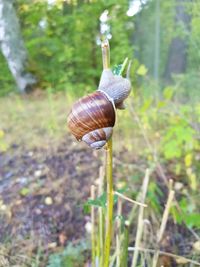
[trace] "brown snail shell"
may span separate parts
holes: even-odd
[[[112,134],[113,127],[115,123],[115,108],[122,109],[124,108],[124,101],[128,96],[130,94],[131,86],[130,80],[121,76],[114,75],[110,69],[105,69],[102,73],[99,86],[97,91],[87,96],[82,98],[76,102],[73,106],[71,111],[68,117],[68,126],[70,130],[77,140],[81,141],[82,140],[92,147],[98,149],[103,147]]]
[[[80,99],[74,104],[68,117],[68,126],[70,130],[77,140],[81,141],[82,140],[92,147],[97,149],[103,147],[112,134],[112,129],[115,123],[115,109],[114,105],[107,95],[99,91],[93,93]]]

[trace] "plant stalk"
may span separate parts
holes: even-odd
[[[118,217],[117,226],[116,243],[116,267],[120,267],[120,258],[121,254],[120,256],[121,248],[121,221]],[[122,199],[118,198],[117,214],[120,218],[121,217],[122,211]]]
[[[122,254],[121,263],[120,263],[122,267],[127,267],[128,265],[128,252],[129,236],[129,221],[126,221],[125,223],[124,232],[123,243],[123,247]]]
[[[91,225],[92,223],[91,235],[92,251],[92,267],[96,267],[96,253],[95,248],[96,250],[95,234],[95,210],[94,206],[91,206]],[[95,187],[93,184],[91,187],[91,199],[94,200],[95,198]]]
[[[167,202],[165,208],[162,219],[160,227],[157,238],[157,244],[158,246],[163,237],[164,232],[166,228],[167,223],[169,215],[170,209],[171,208],[175,193],[176,192],[172,189],[172,185],[173,181],[171,179],[170,181],[169,190]],[[159,251],[160,250],[156,249],[154,254],[152,263],[152,267],[156,267],[159,257]]]
[[[142,236],[143,232],[144,222],[144,207],[142,206],[140,206],[138,218],[137,230],[136,234],[135,247],[140,247],[141,243]],[[149,178],[150,174],[149,169],[147,169],[145,175],[145,177],[143,183],[142,189],[142,193],[140,201],[144,204],[145,202],[147,191],[148,186],[149,182]],[[132,260],[132,264],[131,267],[136,267],[137,265],[138,258],[139,254],[139,250],[135,250],[134,253]]]
[[[106,38],[102,43],[101,45],[102,51],[102,55],[103,69],[106,70],[104,69],[109,69],[110,67],[110,51],[109,42]]]
[[[98,208],[99,228],[99,262],[99,266],[102,267],[103,267],[104,261],[103,255],[104,247],[104,224],[105,220],[104,211],[102,207],[100,207]],[[101,166],[99,170],[99,181],[98,194],[99,198],[103,193],[104,189],[104,184],[105,170],[104,172],[105,166]]]
[[[112,233],[112,229],[113,209],[114,200],[113,195],[113,186],[112,167],[112,139],[109,139],[107,143],[106,152],[106,169],[107,189],[107,202],[106,221],[106,232],[104,250],[104,267],[108,267],[109,265],[110,252]]]
[[[110,251],[112,235],[112,229],[113,209],[113,205],[114,201],[113,196],[113,187],[112,166],[112,136],[108,141],[106,145],[106,171],[107,191],[107,200],[106,221],[106,230],[104,246],[104,267],[109,267]],[[101,48],[102,46],[102,53],[103,69],[105,70],[110,68],[110,49],[108,40],[107,39],[102,42]]]

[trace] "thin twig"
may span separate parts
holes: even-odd
[[[160,242],[163,236],[166,226],[169,214],[170,209],[172,204],[172,202],[174,198],[175,191],[173,190],[172,189],[172,185],[173,181],[171,179],[170,181],[170,189],[166,205],[163,215],[161,224],[160,229],[158,235],[158,243]]]
[[[147,146],[153,157],[154,161],[156,165],[160,175],[166,186],[167,185],[168,187],[167,178],[165,174],[162,166],[158,160],[158,156],[157,152],[153,147],[148,137],[145,129],[144,128],[138,115],[133,107],[133,105],[131,105],[130,108],[130,110],[133,116],[134,116],[137,123],[143,136],[145,142]]]
[[[118,157],[113,157],[113,159],[114,163],[124,167],[131,168],[141,172],[141,173],[145,173],[144,168],[144,166],[138,166],[138,162],[137,164],[131,163],[126,163],[121,161],[123,160],[116,158]]]
[[[130,222],[131,225],[133,221],[136,214],[137,206],[133,206],[133,207],[128,217],[128,219]],[[137,195],[136,201],[139,201],[140,199],[141,192],[143,191],[143,185],[142,183],[140,190],[138,190],[139,193]],[[151,174],[154,170],[154,168],[151,168],[149,172],[150,172],[150,176]],[[143,171],[144,173],[145,176],[145,171]]]
[[[144,208],[142,205],[139,210],[138,220],[137,229],[135,245],[137,247],[139,247],[141,243],[142,233],[143,233],[143,229],[144,221],[143,223],[144,212]],[[143,182],[142,191],[141,202],[144,203],[146,198],[147,190],[149,182],[149,175],[150,177],[149,169],[147,169],[146,172],[145,177]],[[135,250],[132,261],[132,267],[136,267],[138,258],[139,251],[137,250]]]
[[[104,234],[104,217],[103,208],[101,207],[98,208],[99,222],[99,251],[100,249],[99,258],[99,263],[100,267],[103,267],[103,253],[102,253],[104,249],[104,240],[103,242]],[[103,193],[104,189],[104,179],[105,173],[104,168],[102,165],[99,170],[99,181],[98,190],[98,194],[99,198]]]
[[[147,207],[147,205],[145,204],[131,199],[116,191],[114,191],[114,194],[125,200],[126,200],[132,203],[143,207]]]
[[[121,266],[126,267],[127,267],[128,261],[128,251],[129,235],[129,228],[130,224],[129,221],[125,221],[124,229],[123,240],[123,247],[122,252],[121,263],[120,261]]]
[[[122,199],[120,198],[118,198],[117,207],[117,214],[118,218],[117,222],[117,226],[116,243],[116,253],[117,257],[116,262],[116,267],[120,267],[120,263],[121,247],[121,222],[120,218],[122,213]]]
[[[166,252],[158,250],[159,255],[164,255],[178,259],[181,259],[187,261],[189,263],[196,264],[194,265],[200,266],[200,263],[196,261],[186,258],[182,256]],[[154,253],[157,251],[153,249],[152,249],[137,247],[129,247],[128,250],[130,252],[137,250],[142,251],[140,252],[145,252]]]
[[[166,206],[164,211],[160,228],[158,233],[157,240],[157,244],[159,244],[163,237],[164,232],[166,227],[169,215],[170,207],[171,209],[172,202],[174,198],[174,193],[175,195],[174,189],[173,191],[170,185],[170,190],[169,192],[167,201]],[[157,266],[157,262],[159,257],[159,250],[156,250],[154,255],[153,260],[152,267],[156,267]],[[170,180],[170,184],[172,185],[172,180]]]

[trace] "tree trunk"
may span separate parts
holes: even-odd
[[[186,69],[187,63],[187,48],[188,46],[186,38],[178,36],[172,40],[169,50],[168,62],[167,63],[165,73],[165,79],[168,81],[172,81],[172,75],[173,73],[177,74],[184,73]],[[186,4],[190,2],[192,0],[176,0],[177,5],[176,6],[175,28],[175,31],[178,27],[182,26],[182,30],[184,31],[184,35],[188,35],[188,33],[190,29],[190,17],[186,12]]]
[[[13,5],[13,0],[0,0],[0,48],[8,64],[10,70],[16,82],[18,88],[20,92],[25,92],[31,90],[34,84],[36,84],[36,80],[34,76],[26,71],[27,61],[27,52],[24,45],[23,40],[21,35],[19,22]]]

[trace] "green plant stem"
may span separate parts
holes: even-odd
[[[100,207],[98,208],[99,222],[99,256],[99,266],[102,267],[103,267],[104,261],[103,257],[104,245],[104,222],[105,220],[104,211],[102,207]],[[104,184],[105,170],[104,172],[105,166],[101,166],[99,170],[99,181],[98,194],[99,198],[103,193],[104,189]]]
[[[91,222],[92,226],[91,235],[92,251],[92,267],[95,267],[96,265],[96,253],[95,248],[96,250],[95,234],[95,210],[94,206],[91,206]],[[95,187],[93,184],[91,187],[91,199],[94,200],[95,198]]]
[[[105,39],[102,43],[101,47],[102,49],[102,55],[103,69],[106,70],[104,69],[109,69],[110,67],[110,50],[109,43],[107,39]]]
[[[112,229],[113,209],[113,205],[114,201],[113,196],[113,186],[112,167],[112,139],[109,139],[107,143],[106,150],[106,169],[107,189],[107,202],[106,221],[106,233],[105,237],[104,254],[104,267],[108,267],[109,265],[110,252],[112,233]]]
[[[128,251],[129,235],[129,221],[126,221],[125,223],[124,232],[123,245],[122,256],[120,266],[125,267],[127,267],[128,261]]]
[[[110,138],[107,143],[106,146],[106,171],[107,191],[107,200],[106,221],[106,227],[105,231],[106,231],[105,235],[104,250],[104,263],[103,267],[109,267],[110,251],[112,235],[112,229],[113,209],[114,200],[113,195],[113,187],[112,166],[112,138]],[[102,43],[102,51],[103,69],[109,69],[110,67],[110,51],[109,44],[108,40],[104,40]]]
[[[118,218],[117,225],[116,243],[116,267],[120,267],[120,258],[121,254],[120,256],[121,248],[121,220]],[[121,218],[122,210],[122,199],[118,198],[117,214],[119,218],[120,216]]]
[[[102,267],[103,267],[104,261],[104,257],[103,253],[104,247],[104,220],[103,208],[101,207],[100,206],[98,211],[99,213],[99,266]]]

